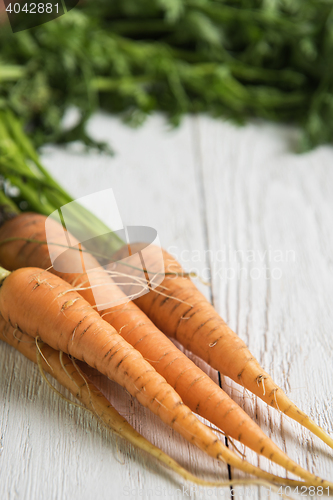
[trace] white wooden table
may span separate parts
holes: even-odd
[[[114,157],[53,147],[45,148],[41,159],[51,172],[76,198],[109,187],[113,188],[125,225],[149,225],[158,230],[163,246],[176,255],[187,270],[195,270],[211,282],[211,288],[198,285],[233,329],[243,338],[264,367],[296,403],[332,435],[333,321],[331,302],[333,295],[333,148],[323,147],[300,157],[292,153],[298,131],[265,123],[250,124],[243,128],[203,117],[187,118],[178,130],[170,130],[162,116],[154,116],[140,129],[134,130],[101,113],[91,120],[90,129],[96,138],[108,141],[117,150]],[[62,401],[43,382],[36,367],[7,345],[0,344],[0,498],[14,500],[99,500],[135,498],[230,498],[230,489],[194,491],[164,467],[104,429],[93,416]],[[271,409],[226,378],[221,385],[292,458],[308,469],[333,480],[333,452],[307,431]],[[94,380],[132,425],[186,467],[203,478],[228,479],[227,467],[214,462],[186,442],[125,394],[123,390],[103,377],[95,375]],[[267,494],[256,487],[237,487],[234,493],[234,499],[267,498]],[[284,470],[246,450],[248,460],[276,473],[283,474]],[[236,471],[231,471],[233,479],[243,476]],[[270,498],[280,498],[273,492]]]

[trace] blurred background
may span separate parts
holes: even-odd
[[[155,110],[163,111],[174,125],[179,124],[184,114],[203,112],[216,117],[224,117],[242,125],[251,116],[278,122],[295,123],[304,131],[296,147],[298,151],[305,151],[319,144],[332,141],[333,127],[332,71],[333,25],[331,0],[95,0],[81,0],[76,7],[58,18],[35,28],[15,33],[11,31],[2,0],[2,20],[0,36],[0,92],[1,106],[9,106],[24,122],[26,131],[38,146],[46,142],[67,142],[78,139],[91,144],[85,133],[85,123],[92,112],[99,108],[118,114],[133,125],[139,125]],[[64,132],[61,125],[64,113],[71,107],[76,107],[79,113],[76,126]],[[12,16],[32,20],[33,14],[23,12],[24,5],[31,5],[21,2],[21,14],[13,13],[20,10],[18,2],[6,2]]]

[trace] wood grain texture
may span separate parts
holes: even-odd
[[[239,129],[229,124],[204,118],[187,118],[179,129],[170,131],[162,117],[154,115],[141,129],[133,130],[104,114],[98,114],[90,121],[90,130],[98,139],[110,142],[117,152],[115,157],[53,147],[44,148],[43,161],[53,175],[77,198],[112,186],[125,224],[151,226],[158,230],[162,244],[178,258],[188,270],[195,270],[212,281],[212,288],[197,284],[208,298],[212,295],[215,307],[246,342],[265,368],[298,405],[332,434],[332,316],[329,299],[332,295],[333,252],[332,215],[333,149],[326,146],[302,157],[289,152],[296,134],[295,130],[258,123]],[[32,500],[43,498],[81,500],[118,498],[185,498],[187,494],[177,491],[183,486],[172,473],[106,430],[90,415],[61,401],[41,380],[36,367],[3,343],[0,350],[1,383],[0,388],[0,498]],[[228,478],[227,468],[206,457],[179,437],[138,404],[119,387],[98,374],[91,372],[94,381],[135,428],[193,472],[204,478]],[[302,465],[328,478],[333,478],[333,463],[329,449],[309,433],[249,395],[226,378],[222,385],[288,454]],[[193,493],[190,498],[230,498],[229,488],[215,492]],[[252,452],[246,452],[249,459],[272,471],[284,472],[263,459],[257,460]],[[253,487],[245,491],[247,498],[268,498]],[[244,498],[244,489],[236,487],[235,498]],[[210,374],[217,382],[217,373],[200,363]],[[235,470],[232,477],[242,477]]]
[[[290,139],[295,136],[296,130],[262,124],[250,125],[241,129],[234,129],[229,124],[202,119],[195,121],[196,144],[200,144],[201,169],[206,203],[208,234],[208,246],[212,251],[212,274],[214,305],[229,324],[244,340],[265,369],[270,372],[273,378],[300,407],[332,434],[332,326],[329,298],[333,290],[331,254],[332,234],[330,227],[333,211],[333,203],[330,189],[333,179],[333,148],[322,148],[306,155],[296,156],[290,152]],[[333,460],[329,448],[297,424],[280,415],[227,379],[223,386],[229,393],[289,455],[305,467],[327,478],[333,478]],[[218,259],[218,251],[226,247],[226,257],[223,262]],[[266,459],[262,458],[257,462],[263,467],[268,467]],[[268,470],[281,473],[277,466],[271,465]],[[251,460],[256,460],[252,451],[245,454]],[[239,473],[233,472],[234,477],[241,477]]]

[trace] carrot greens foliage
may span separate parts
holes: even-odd
[[[333,132],[332,10],[333,0],[285,0],[269,2],[261,0],[121,0],[114,1],[96,0],[84,3],[56,20],[32,29],[13,34],[9,28],[2,27],[0,34],[0,100],[24,119],[26,131],[32,136],[37,147],[46,142],[68,142],[79,138],[88,145],[106,146],[94,141],[85,130],[86,119],[99,107],[123,116],[134,124],[140,124],[148,114],[155,110],[166,112],[173,123],[177,125],[185,112],[207,112],[214,116],[227,117],[240,124],[250,117],[257,117],[279,122],[296,123],[302,127],[303,134],[299,149],[306,150],[319,144],[332,141]],[[69,130],[63,131],[61,124],[64,113],[74,105],[80,112],[80,120]]]

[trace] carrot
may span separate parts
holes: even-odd
[[[229,481],[206,481],[195,476],[182,467],[173,459],[138,433],[117,411],[97,388],[93,383],[87,380],[68,356],[45,344],[40,346],[42,357],[41,355],[42,370],[48,373],[64,387],[81,403],[97,417],[104,425],[129,442],[133,445],[154,457],[186,480],[204,486],[218,487],[229,485]],[[14,329],[0,317],[0,339],[16,349],[32,362],[38,364],[38,353],[34,339],[27,335]],[[261,480],[254,479],[252,484],[261,484]]]
[[[13,328],[0,315],[0,339],[16,349],[32,362],[38,364],[44,378],[44,370],[48,373],[64,387],[108,428],[138,448],[149,454],[185,479],[201,486],[221,487],[239,484],[268,485],[271,484],[259,479],[253,479],[226,481],[206,481],[195,476],[182,467],[173,459],[151,443],[135,430],[117,411],[97,388],[93,383],[87,380],[72,359],[65,354],[52,348],[45,343],[36,349],[36,344],[33,338]],[[276,481],[282,484],[292,486],[310,486],[312,483],[276,477]],[[74,403],[60,394],[62,398],[73,404]]]
[[[219,441],[212,430],[199,421],[174,390],[135,349],[122,338],[111,325],[104,321],[94,309],[67,283],[57,276],[37,268],[22,268],[11,273],[1,268],[0,287],[0,312],[5,320],[18,330],[43,341],[55,349],[71,355],[95,368],[122,386],[143,405],[160,417],[162,421],[178,432],[185,438],[210,456],[226,462],[246,472],[270,481],[274,481],[274,476],[255,467],[240,458]],[[314,484],[333,488],[332,484],[305,470],[287,457],[285,461],[285,469]]]
[[[217,370],[243,386],[272,407],[277,409],[311,431],[333,449],[333,439],[320,427],[293,403],[284,392],[261,366],[238,335],[229,328],[213,307],[199,291],[177,261],[167,252],[163,251],[166,276],[158,288],[136,299],[135,302],[164,333],[180,342],[185,348],[191,351]],[[154,269],[154,253],[152,250],[150,258],[145,254],[147,268]],[[136,251],[135,246],[131,252]]]
[[[109,307],[102,311],[102,316],[134,347],[142,354],[179,394],[185,404],[193,411],[199,414],[221,429],[230,437],[236,439],[256,452],[285,467],[287,457],[264,433],[259,427],[228,395],[178,349],[165,335],[161,333],[140,309],[132,301],[117,307]],[[7,222],[0,230],[0,241],[8,243],[0,245],[0,260],[7,267],[11,269],[23,266],[34,266],[39,265],[44,268],[49,268],[51,264],[48,247],[39,243],[46,240],[45,229],[45,216],[25,213]],[[64,241],[64,228],[54,221],[52,225],[51,241],[50,251],[54,259],[65,250],[56,244]],[[53,271],[70,283],[81,286],[89,281],[86,274],[57,272]],[[102,288],[99,299],[103,304],[123,297],[121,290],[116,286],[111,287],[112,298],[107,296],[110,291],[110,286]],[[95,279],[90,275],[90,283],[92,287],[112,282],[106,273],[98,272]],[[75,250],[66,250],[66,264],[69,270],[75,266],[79,252]],[[93,306],[96,302],[90,289],[78,288],[79,293]],[[93,269],[100,266],[91,254],[85,254],[84,259],[89,268]],[[73,245],[77,241],[70,234],[70,240]]]

